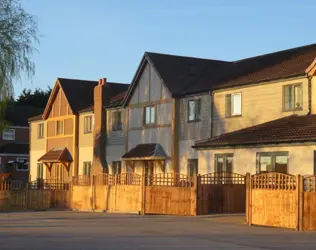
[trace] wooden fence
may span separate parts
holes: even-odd
[[[4,182],[0,183],[0,211],[5,212],[13,211],[34,210],[43,210],[53,208],[65,209],[65,208],[69,207],[70,194],[68,190],[68,184],[54,182],[54,185],[49,181],[43,180],[30,183],[17,184]]]
[[[245,213],[245,199],[246,195],[245,186],[245,176],[232,173],[214,173],[201,176],[197,176],[193,178],[183,174],[163,173],[145,177],[134,173],[124,173],[116,176],[104,174],[89,179],[81,177],[77,177],[74,181],[72,187],[72,195],[71,208],[77,210],[95,210],[106,211],[131,212],[145,214],[193,215],[199,215],[213,213]]]
[[[298,230],[316,230],[316,176],[297,176],[279,173],[265,173],[251,176],[247,173],[246,181],[247,185],[246,206],[247,210],[246,214],[246,218],[249,225],[257,225],[278,227],[295,229]]]
[[[245,176],[236,173],[222,172],[217,172],[215,173],[211,173],[204,175],[198,177],[198,183],[201,183],[198,187],[198,214],[203,215],[213,213],[245,213],[246,197]]]

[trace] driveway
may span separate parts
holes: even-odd
[[[39,249],[43,250],[58,249],[170,249],[188,249],[192,250],[197,249],[315,249],[316,241],[316,232],[296,232],[289,230],[275,228],[249,227],[243,223],[243,216],[217,216],[195,217],[155,216],[144,216],[120,214],[114,214],[79,212],[64,212],[48,211],[46,212],[4,213],[0,214],[0,249]]]

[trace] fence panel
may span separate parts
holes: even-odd
[[[277,173],[267,173],[265,174],[260,174],[251,176],[250,185],[251,190],[250,193],[250,202],[249,207],[250,211],[249,224],[290,228],[296,229],[298,226],[298,192],[297,184],[299,183],[298,178],[292,175]]]
[[[212,213],[244,213],[246,209],[246,195],[245,176],[239,174],[227,172],[216,172],[214,173],[210,173],[199,177],[198,194],[198,214],[200,215]]]
[[[192,178],[188,176],[180,174],[160,174],[152,176],[146,180],[145,192],[144,196],[145,202],[145,214],[158,214],[181,215],[196,215],[196,204],[197,200],[196,185],[196,181],[194,182]]]
[[[304,177],[303,182],[304,187],[303,204],[303,230],[316,230],[316,176],[307,176],[309,177]]]

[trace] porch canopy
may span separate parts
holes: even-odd
[[[53,163],[60,163],[66,167],[67,171],[69,171],[69,168],[72,161],[72,157],[70,153],[66,147],[62,149],[53,148],[37,160],[40,162],[41,162],[46,165],[49,169],[50,172]]]
[[[140,144],[133,148],[122,156],[122,160],[136,161],[139,160],[166,160],[168,157],[165,152],[163,148],[160,144],[154,143],[149,143],[147,144]]]

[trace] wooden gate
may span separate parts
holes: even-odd
[[[211,173],[200,176],[198,176],[198,215],[208,214],[213,213],[245,213],[246,199],[246,195],[245,176],[236,173],[224,172],[214,172],[216,173]]]

